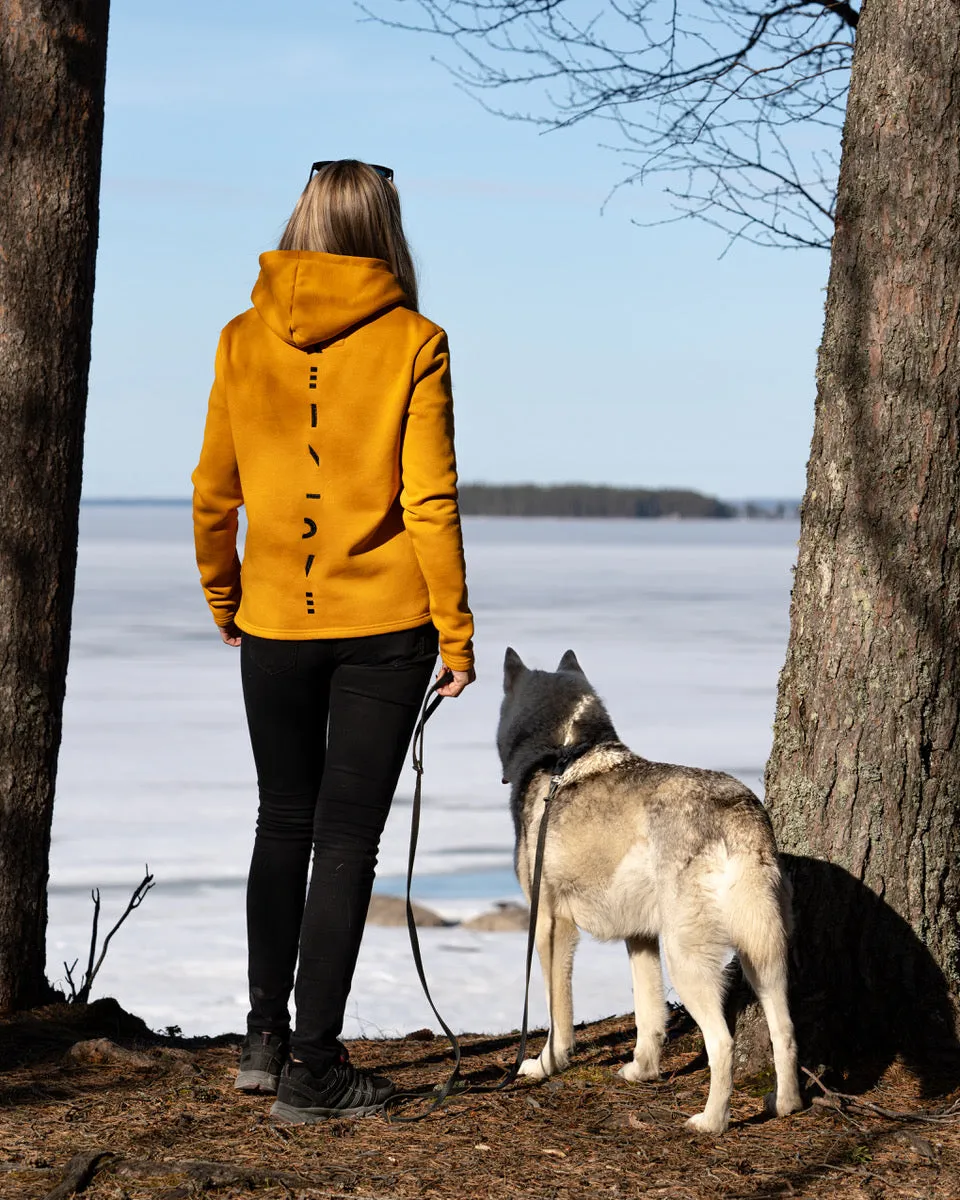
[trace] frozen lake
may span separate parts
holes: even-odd
[[[237,652],[221,643],[199,589],[187,506],[83,506],[76,604],[52,849],[48,976],[61,982],[63,959],[87,958],[92,886],[101,887],[104,929],[113,923],[147,862],[158,884],[115,938],[93,994],[112,994],[156,1029],[178,1024],[188,1034],[242,1030],[246,1010],[243,890],[256,810],[255,776],[242,711]],[[449,916],[485,910],[493,900],[520,897],[512,872],[512,828],[494,744],[503,651],[511,644],[530,665],[553,669],[565,649],[573,647],[626,742],[646,757],[730,771],[759,792],[770,744],[776,685],[786,645],[790,585],[798,522],[514,520],[471,518],[464,525],[471,601],[477,622],[478,682],[456,701],[446,701],[427,729],[425,795],[415,897]],[[423,930],[424,959],[436,1002],[454,1029],[493,1032],[518,1026],[522,1005],[523,935]],[[400,1033],[435,1023],[417,984],[404,929],[370,928],[361,953],[345,1033]],[[585,1020],[632,1009],[626,954],[621,945],[603,946],[584,938],[575,973],[576,1017]],[[405,869],[413,773],[406,771],[381,848],[378,890],[400,893]],[[539,978],[533,988],[533,1021],[546,1017]]]

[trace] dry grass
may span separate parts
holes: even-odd
[[[690,1136],[682,1119],[703,1106],[708,1081],[695,1033],[680,1037],[666,1048],[663,1077],[657,1084],[626,1085],[614,1072],[631,1051],[631,1019],[614,1018],[583,1027],[573,1068],[545,1085],[522,1082],[497,1095],[460,1096],[421,1122],[401,1125],[379,1118],[277,1128],[266,1119],[270,1101],[233,1092],[237,1044],[230,1038],[185,1042],[158,1039],[110,1000],[85,1009],[52,1008],[0,1024],[0,1194],[7,1200],[65,1199],[79,1190],[87,1200],[183,1200],[204,1194],[220,1198],[437,1197],[465,1200],[477,1197],[655,1197],[664,1200],[710,1197],[756,1200],[766,1197],[908,1197],[954,1200],[960,1195],[960,1119],[932,1125],[883,1117],[847,1105],[845,1112],[817,1105],[788,1119],[764,1120],[761,1079],[743,1082],[734,1095],[732,1129],[719,1140]],[[408,1039],[354,1042],[350,1048],[355,1063],[388,1071],[405,1089],[433,1085],[446,1077],[449,1061],[445,1041]],[[919,1085],[896,1063],[863,1098],[886,1109],[919,1112],[947,1107],[959,1094],[947,1092],[935,1101],[921,1100]],[[464,1072],[470,1078],[489,1079],[513,1060],[513,1038],[465,1037]],[[101,1035],[140,1053],[128,1062],[72,1063],[63,1057],[70,1044]],[[97,1152],[108,1152],[85,1185],[82,1167]],[[73,1158],[73,1176],[59,1186]]]

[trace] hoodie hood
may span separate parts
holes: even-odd
[[[383,310],[406,302],[406,296],[386,262],[382,260],[306,251],[269,251],[259,256],[260,272],[251,297],[255,309],[272,332],[289,344],[301,348],[331,340]]]

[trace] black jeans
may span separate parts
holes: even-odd
[[[286,641],[242,635],[241,666],[245,706],[258,778],[260,804],[247,893],[248,963],[251,1006],[247,1030],[285,1035],[289,1027],[288,1004],[296,973],[296,1026],[291,1041],[292,1053],[318,1074],[341,1054],[339,1038],[370,899],[380,838],[437,654],[437,632],[431,624],[408,630],[356,638]],[[311,849],[314,862],[307,888]]]

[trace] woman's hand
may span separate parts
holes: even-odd
[[[242,632],[236,624],[232,620],[229,624],[219,627],[220,634],[222,639],[225,644],[236,647],[240,646],[241,640]]]
[[[457,696],[470,684],[476,680],[476,671],[472,668],[467,671],[452,670],[444,665],[438,673],[438,679],[446,675],[453,676],[444,686],[438,689],[437,695],[453,698]]]

